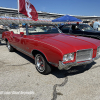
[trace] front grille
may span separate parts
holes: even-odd
[[[84,49],[86,50],[81,50],[77,51],[76,56],[76,62],[84,61],[89,60],[91,60],[92,59],[93,49]]]

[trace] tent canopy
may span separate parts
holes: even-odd
[[[70,22],[77,21],[75,22],[79,22],[83,21],[75,17],[67,15],[64,16],[60,17],[56,19],[52,20],[52,22]]]

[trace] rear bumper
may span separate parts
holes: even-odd
[[[73,66],[85,65],[90,63],[99,58],[100,58],[100,56],[98,57],[91,59],[93,60],[81,62],[80,63],[76,62],[63,64],[62,60],[61,62],[60,60],[59,63],[58,69],[60,70],[65,69],[69,69]]]

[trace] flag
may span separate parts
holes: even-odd
[[[29,0],[19,0],[19,12],[34,20],[37,21],[38,19],[38,14],[35,8],[30,2]]]

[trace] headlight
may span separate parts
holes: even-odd
[[[97,55],[95,56],[100,56],[100,47],[98,47],[97,50]]]
[[[74,53],[71,53],[67,54],[63,56],[63,60],[64,62],[69,61],[74,59]]]

